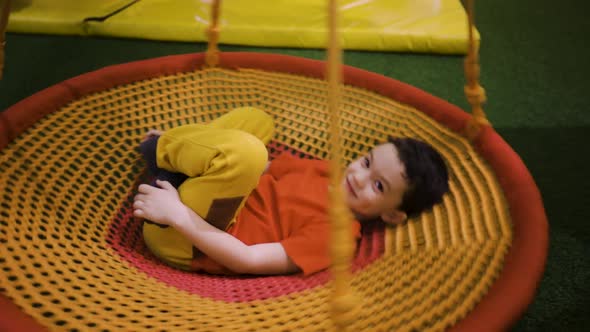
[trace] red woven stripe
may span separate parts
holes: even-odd
[[[25,313],[5,296],[0,293],[0,312],[2,313],[0,316],[0,331],[4,332],[9,331],[22,332],[20,331],[33,332],[46,332],[49,330],[40,324],[30,316]]]

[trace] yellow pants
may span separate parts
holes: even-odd
[[[162,169],[187,175],[188,179],[183,182],[178,189],[182,202],[215,227],[225,230],[234,220],[249,194],[257,186],[259,179],[265,168],[268,160],[266,145],[270,140],[274,132],[274,123],[271,117],[263,111],[252,108],[238,108],[207,124],[194,124],[177,127],[164,133],[158,140],[156,152],[157,166]],[[193,257],[200,254],[187,239],[171,227],[162,227],[154,224],[144,223],[143,234],[146,245],[154,255],[169,265],[186,270],[190,270]]]

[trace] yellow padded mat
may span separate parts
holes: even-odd
[[[103,19],[114,13],[115,13],[138,1],[135,0],[86,0],[82,1],[62,0],[11,0],[11,11],[8,24],[7,31],[12,32],[33,33],[64,34],[83,35],[87,34],[85,30],[87,25],[85,20],[92,19]]]
[[[210,14],[211,0],[118,0],[88,0],[75,2],[70,0],[15,0],[7,29],[12,32],[93,35],[180,41],[205,41]],[[341,43],[346,49],[440,53],[465,53],[467,45],[466,13],[459,0],[341,0],[340,5]],[[324,1],[312,0],[251,0],[247,1],[227,0],[222,2],[220,43],[259,46],[311,48],[325,48],[327,6]]]

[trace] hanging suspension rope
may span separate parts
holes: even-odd
[[[220,6],[221,0],[214,0],[211,6],[210,24],[207,31],[208,41],[208,45],[206,53],[206,60],[205,58],[206,67],[216,67],[219,63],[219,51],[218,47],[219,33],[219,18]]]
[[[482,106],[486,100],[485,89],[479,84],[480,70],[478,51],[478,45],[475,43],[473,34],[475,29],[474,20],[474,4],[473,0],[468,0],[467,5],[468,23],[467,21],[468,35],[468,52],[464,62],[464,68],[466,80],[466,84],[464,90],[467,99],[471,107],[471,113],[472,117],[465,130],[466,136],[472,141],[478,134],[482,125],[490,125]]]
[[[331,196],[330,215],[332,226],[331,246],[332,258],[333,287],[331,305],[332,320],[338,330],[345,331],[352,323],[358,315],[359,302],[350,289],[351,274],[350,269],[353,252],[353,238],[351,232],[352,214],[344,202],[344,197],[340,183],[342,178],[343,154],[340,125],[341,121],[339,105],[342,64],[342,57],[338,34],[337,0],[330,0],[328,6],[328,43],[327,70],[328,92],[328,110],[330,117],[330,142],[331,146],[330,161],[330,170]]]

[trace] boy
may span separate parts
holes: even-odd
[[[232,111],[206,125],[199,124],[177,127],[163,134],[151,131],[140,147],[150,171],[156,176],[156,186],[141,184],[134,200],[134,216],[148,220],[143,227],[144,239],[148,248],[159,258],[168,264],[181,269],[214,273],[265,274],[285,274],[302,272],[307,276],[330,266],[329,247],[328,193],[329,189],[328,162],[319,160],[304,160],[284,153],[269,164],[265,145],[270,141],[274,130],[274,123],[268,114],[254,108],[241,108]],[[377,146],[366,155],[351,163],[344,173],[342,182],[347,204],[357,219],[353,224],[353,233],[360,238],[360,222],[376,218],[393,225],[403,223],[408,216],[414,216],[438,203],[448,190],[448,177],[446,167],[440,155],[427,144],[411,139],[392,139],[388,142]]]

